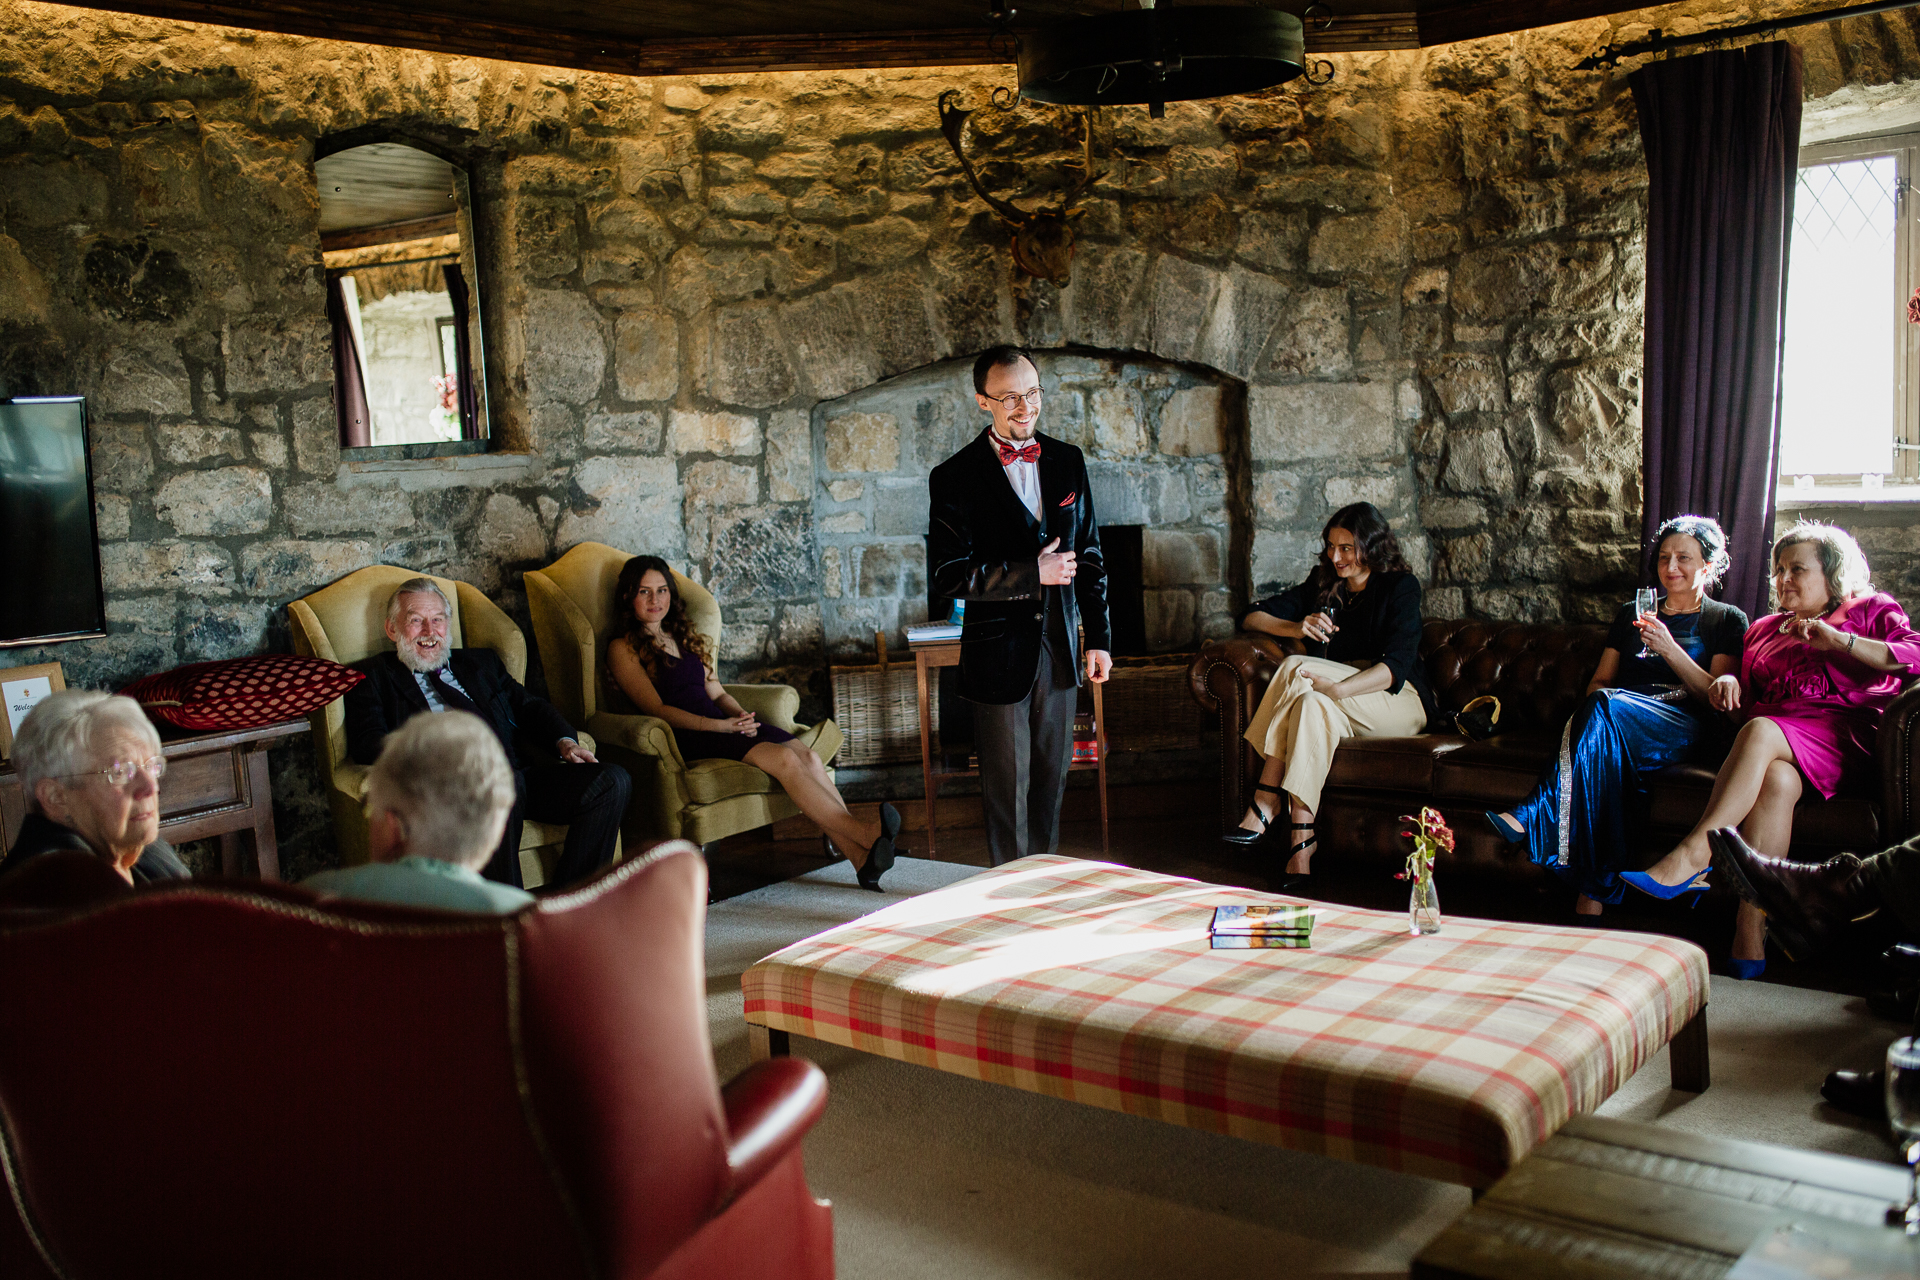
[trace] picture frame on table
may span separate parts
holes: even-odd
[[[0,760],[11,759],[12,745],[20,724],[38,702],[51,694],[66,689],[61,663],[55,662],[0,668]]]

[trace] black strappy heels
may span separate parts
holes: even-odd
[[[907,851],[895,848],[895,840],[901,828],[901,816],[891,804],[883,803],[880,809],[882,834],[872,845],[864,862],[857,870],[856,878],[862,888],[875,892],[883,892],[879,878],[893,867],[897,856]]]
[[[1306,838],[1296,843],[1288,850],[1281,874],[1273,884],[1273,891],[1287,893],[1300,893],[1312,883],[1311,872],[1295,873],[1286,872],[1285,868],[1294,857],[1317,843],[1317,835],[1309,834]],[[1316,823],[1289,822],[1288,829],[1312,832]]]
[[[1256,846],[1267,840],[1273,829],[1273,823],[1260,809],[1256,803],[1249,807],[1262,826],[1257,830],[1238,828],[1222,835],[1222,840],[1229,844],[1244,847]],[[1256,782],[1254,789],[1285,797],[1285,793],[1280,788],[1263,783]]]

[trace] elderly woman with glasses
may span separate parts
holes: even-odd
[[[107,862],[132,885],[188,877],[188,870],[168,844],[157,839],[160,811],[157,782],[166,769],[159,736],[138,703],[126,697],[79,690],[56,692],[36,705],[21,725],[13,746],[13,761],[29,811],[0,868],[1,875],[42,854],[63,850],[89,851]]]

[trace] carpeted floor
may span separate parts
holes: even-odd
[[[1465,1189],[1063,1102],[795,1038],[795,1050],[822,1065],[832,1082],[828,1111],[806,1142],[809,1178],[817,1194],[834,1201],[838,1274],[846,1280],[897,1278],[1099,1277],[1103,1280],[1176,1280],[1242,1270],[1245,1260],[1262,1256],[1291,1277],[1403,1275],[1413,1254],[1470,1205]],[[1901,1029],[1875,1019],[1851,996],[1715,977],[1709,1019],[1713,1086],[1700,1096],[1671,1092],[1665,1053],[1636,1075],[1600,1112],[1689,1130],[1892,1161],[1892,1147],[1881,1134],[1820,1104],[1818,1081],[1834,1065],[1870,1066]],[[727,1080],[748,1065],[739,976],[753,961],[799,938],[978,872],[974,867],[904,858],[888,876],[885,898],[858,889],[845,862],[718,903],[708,911],[708,1018],[720,1077]]]

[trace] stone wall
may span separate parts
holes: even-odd
[[[62,660],[73,684],[109,685],[190,660],[285,647],[285,603],[364,564],[388,560],[471,579],[525,621],[519,574],[586,538],[669,555],[712,586],[727,613],[727,670],[784,673],[822,700],[826,534],[814,449],[830,450],[835,401],[1012,337],[1098,361],[1170,364],[1244,402],[1249,463],[1246,540],[1221,546],[1228,603],[1304,572],[1327,512],[1359,496],[1387,508],[1429,581],[1432,613],[1545,618],[1607,616],[1632,585],[1638,512],[1637,419],[1644,170],[1624,75],[1567,69],[1608,34],[1699,25],[1684,7],[1420,52],[1335,56],[1335,81],[1214,102],[1101,112],[1070,286],[1011,282],[1004,231],[965,185],[937,130],[938,93],[1008,83],[1009,68],[634,80],[266,35],[0,0],[0,391],[89,395],[112,635],[8,656],[10,661]],[[429,462],[342,462],[334,437],[312,157],[320,138],[383,127],[466,155],[483,242],[497,453]],[[1913,73],[1913,16],[1899,14],[1803,31],[1811,95],[1894,93]],[[1031,204],[1071,182],[1064,112],[976,115],[985,178],[999,193]],[[293,873],[333,858],[304,745],[276,753],[276,800]],[[917,422],[902,420],[903,457],[930,457]],[[1223,615],[1211,593],[1196,601],[1203,630]]]

